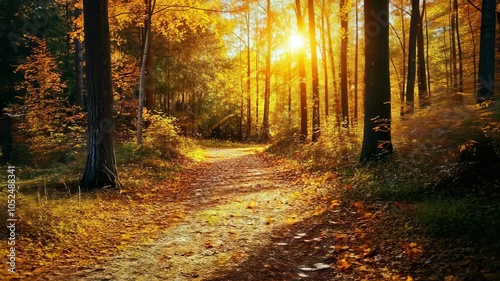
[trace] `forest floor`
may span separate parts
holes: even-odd
[[[8,280],[120,280],[338,280],[500,280],[500,261],[486,258],[493,255],[484,254],[485,259],[477,258],[477,249],[464,244],[456,245],[454,240],[428,238],[413,221],[414,205],[395,202],[375,202],[365,205],[361,201],[343,202],[340,193],[336,188],[336,176],[331,173],[306,174],[291,163],[262,152],[262,147],[206,148],[202,159],[179,172],[177,180],[165,180],[163,185],[153,187],[148,193],[100,194],[102,201],[94,214],[103,222],[86,226],[89,230],[71,238],[62,239],[59,243],[28,240],[20,245],[18,255],[18,275],[3,276]]]

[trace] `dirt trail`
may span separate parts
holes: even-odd
[[[166,228],[160,238],[149,243],[132,245],[98,268],[77,272],[71,276],[63,277],[81,280],[206,280],[219,273],[233,269],[273,238],[273,231],[287,224],[300,220],[299,209],[291,205],[290,198],[294,197],[295,190],[289,182],[277,173],[276,167],[271,167],[253,148],[242,148],[220,149],[208,148],[206,152],[205,161],[184,171],[175,190],[183,191],[172,195],[177,202],[165,204],[180,204],[177,207],[185,210],[185,215],[176,222]],[[166,198],[167,203],[173,198]]]

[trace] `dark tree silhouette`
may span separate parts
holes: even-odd
[[[491,99],[494,93],[495,44],[495,17],[496,5],[495,0],[483,0],[482,9],[481,29],[480,38],[479,64],[478,77],[479,86],[477,92],[477,96],[476,98],[478,103],[488,99]]]
[[[365,105],[364,133],[363,143],[360,160],[362,162],[378,159],[393,151],[390,128],[391,108],[390,102],[391,98],[389,63],[389,14],[388,10],[389,0],[379,0],[377,1],[365,1],[364,9],[365,25]]]
[[[88,190],[108,186],[114,187],[119,183],[116,165],[113,137],[114,126],[113,125],[113,98],[111,74],[110,44],[108,14],[108,0],[84,0],[84,22],[87,73],[88,117],[88,137],[87,148],[88,150],[86,166],[83,177],[80,183],[82,187]]]
[[[300,140],[304,142],[307,138],[307,120],[308,116],[307,111],[307,104],[306,81],[305,56],[305,51],[303,47],[300,47],[298,51],[298,59],[300,91],[300,111],[301,127]],[[304,26],[303,17],[301,9],[300,0],[296,0],[296,14],[297,18],[298,30],[299,34],[304,35]]]
[[[308,8],[309,28],[309,32],[311,52],[311,61],[312,83],[312,97],[313,101],[312,124],[313,128],[312,133],[312,141],[317,142],[320,135],[320,112],[319,89],[319,83],[318,66],[316,44],[317,46],[316,39],[315,14],[314,13],[314,0],[308,0]]]

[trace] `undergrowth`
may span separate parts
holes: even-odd
[[[395,152],[380,162],[362,164],[358,163],[362,134],[360,129],[348,131],[344,129],[337,129],[329,123],[323,128],[320,140],[316,143],[300,143],[293,130],[280,136],[268,151],[283,157],[292,159],[301,165],[301,169],[309,171],[334,171],[337,175],[338,179],[333,190],[341,190],[343,201],[348,204],[358,200],[369,202],[379,201],[408,203],[417,206],[417,221],[430,235],[445,236],[451,233],[458,237],[466,237],[491,243],[498,237],[500,221],[500,204],[497,203],[500,193],[498,180],[500,136],[500,112],[496,104],[486,110],[472,106],[440,104],[415,113],[410,117],[405,117],[392,121],[392,138]]]

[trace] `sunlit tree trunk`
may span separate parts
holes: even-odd
[[[359,0],[356,0],[355,3],[356,7],[355,8],[355,24],[356,22],[355,29],[355,58],[354,67],[355,65],[354,74],[354,108],[353,125],[357,124],[358,120],[358,59],[359,53],[358,55],[359,33],[359,26],[357,23],[359,22],[358,1]]]
[[[462,50],[461,43],[459,26],[458,9],[458,1],[454,0],[454,4],[453,2],[454,7],[455,27],[457,44],[458,52],[458,62],[459,66],[458,71],[459,78],[458,85],[458,90],[459,92],[463,92],[463,67]]]
[[[400,94],[400,100],[401,104],[400,109],[400,116],[403,116],[405,112],[405,90],[407,74],[406,63],[407,59],[406,40],[406,33],[404,15],[404,8],[403,4],[405,3],[404,0],[401,0],[401,6],[400,15],[402,34],[402,51],[403,55],[402,72],[402,90]]]
[[[111,70],[110,43],[108,15],[108,0],[84,0],[84,25],[87,69],[88,123],[87,161],[85,169],[80,185],[87,190],[109,186],[114,187],[119,184],[118,175],[116,165],[113,135],[114,130],[113,117],[113,99]]]
[[[480,40],[479,61],[478,80],[479,84],[476,99],[478,103],[492,98],[494,94],[494,81],[495,59],[495,11],[496,5],[495,0],[483,0],[482,6],[481,29]]]
[[[431,103],[430,99],[431,95],[431,78],[430,74],[429,55],[429,38],[428,25],[429,27],[426,4],[427,0],[423,0],[423,9],[425,17],[425,21],[426,39],[426,63],[427,75],[428,95],[429,98],[428,101],[429,106]]]
[[[319,89],[319,78],[318,69],[317,54],[316,31],[315,23],[314,4],[314,0],[308,0],[308,7],[309,29],[309,36],[311,52],[311,60],[312,82],[312,98],[313,102],[312,123],[312,141],[315,142],[317,141],[320,135],[320,112]]]
[[[248,11],[247,12],[245,16],[246,20],[246,24],[247,40],[246,44],[247,46],[247,71],[246,84],[247,104],[247,126],[246,131],[247,137],[251,136],[252,125],[251,104],[251,65],[250,38],[250,9],[249,0],[247,0]]]
[[[327,34],[328,40],[328,54],[330,58],[331,69],[332,75],[333,93],[333,97],[334,111],[337,122],[337,127],[340,128],[340,112],[339,99],[337,95],[338,91],[337,86],[337,79],[335,67],[335,59],[333,51],[333,45],[332,40],[331,27],[329,17],[330,16],[326,15]]]
[[[468,3],[467,8],[467,12],[469,29],[471,36],[471,40],[473,51],[472,50],[473,66],[473,92],[476,93],[477,87],[477,74],[476,55],[476,46],[474,30],[471,19],[470,12],[470,3]]]
[[[406,107],[405,114],[411,114],[414,109],[414,90],[415,86],[416,66],[416,57],[417,37],[419,17],[420,17],[419,10],[419,0],[412,0],[412,9],[410,25],[409,43],[408,60],[408,74],[407,78],[406,99]]]
[[[265,85],[264,108],[263,119],[262,123],[261,136],[261,142],[268,142],[270,139],[269,124],[270,90],[271,68],[272,33],[271,10],[271,5],[270,0],[267,0],[267,4],[266,33],[267,44],[266,59],[266,68]]]
[[[389,21],[388,0],[379,0],[375,1],[365,1],[364,9],[365,25],[365,87],[366,103],[365,101],[364,133],[363,142],[360,160],[362,162],[378,159],[393,151],[391,140],[390,124],[391,120],[391,94],[389,64]],[[372,32],[376,29],[380,32]]]
[[[425,108],[429,106],[428,100],[429,101],[427,89],[427,84],[425,54],[424,46],[423,23],[423,13],[425,13],[425,9],[422,9],[422,14],[419,14],[417,33],[418,54],[418,67],[417,71],[418,75],[418,80],[419,102],[420,108]]]
[[[147,66],[148,55],[150,50],[151,26],[151,21],[153,8],[156,1],[154,0],[148,0],[146,26],[144,43],[139,82],[139,97],[138,106],[137,129],[137,144],[142,145],[143,118],[143,114],[145,97],[147,89],[146,72],[148,71]]]
[[[450,36],[451,36],[450,40],[451,46],[451,60],[452,82],[453,92],[456,92],[458,89],[458,78],[457,57],[456,35],[456,23],[455,14],[453,10],[452,0],[450,0],[450,21],[451,31]]]
[[[347,79],[348,75],[347,70],[348,39],[348,8],[346,4],[346,0],[340,0],[340,8],[341,30],[342,37],[341,40],[341,71],[340,75],[341,79],[341,93],[342,115],[342,124],[347,128],[349,125],[349,116],[348,93],[348,83]]]
[[[301,123],[300,140],[304,142],[307,138],[308,133],[307,126],[307,104],[306,81],[305,58],[305,51],[302,45],[301,47],[298,48],[298,59],[299,73],[299,77],[300,101],[300,115]],[[298,28],[298,32],[302,37],[304,34],[304,26],[300,0],[296,0],[296,12]]]
[[[322,56],[323,63],[324,81],[325,107],[324,105],[325,111],[325,119],[327,120],[329,116],[329,91],[328,68],[328,57],[326,49],[326,35],[327,37],[325,26],[325,18],[327,11],[326,0],[323,0],[322,3],[321,26],[321,35],[323,55]]]

